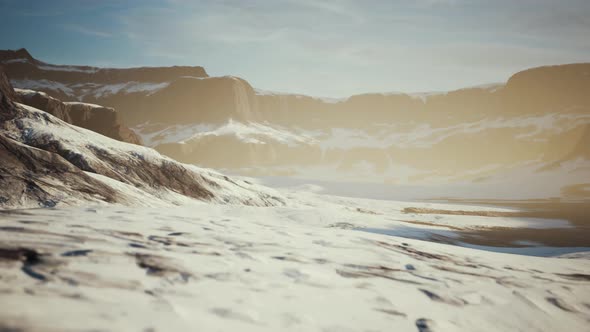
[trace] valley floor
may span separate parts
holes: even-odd
[[[449,226],[466,230],[500,227],[519,229],[546,229],[571,227],[567,221],[513,217],[514,210],[453,204],[392,202],[318,195],[313,193],[284,192],[292,204],[282,207],[252,207],[232,205],[200,204],[156,209],[112,206],[1,211],[0,219],[0,330],[13,331],[418,331],[585,331],[590,324],[590,259],[583,252],[565,258],[524,256],[490,252],[356,230],[360,228],[390,229],[396,227],[448,230]],[[436,214],[416,213],[436,209]],[[439,211],[462,211],[467,213],[443,213]]]

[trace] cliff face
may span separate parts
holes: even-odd
[[[20,101],[27,105],[31,106],[49,113],[58,118],[68,123],[73,123],[69,111],[69,107],[58,99],[51,97],[45,93],[31,90],[17,89],[16,88],[16,92],[19,97]]]
[[[192,122],[222,122],[230,118],[245,121],[265,121],[288,126],[319,127],[350,127],[369,126],[375,123],[383,123],[413,121],[424,122],[436,127],[440,127],[500,114],[511,116],[549,112],[576,112],[590,106],[590,64],[577,64],[535,68],[523,71],[514,75],[504,84],[439,93],[405,94],[363,94],[336,101],[299,95],[264,93],[257,92],[244,80],[232,77],[221,77],[209,78],[202,67],[131,68],[127,69],[110,69],[80,66],[58,66],[47,64],[35,59],[25,49],[15,51],[0,51],[0,60],[12,82],[17,87],[43,91],[61,100],[94,103],[118,109],[124,122],[134,125],[145,122],[165,122],[170,124]]]
[[[120,81],[89,82],[86,78],[78,81],[51,76],[52,70],[39,69],[37,78],[31,80],[24,71],[10,78],[17,87],[41,90],[55,97],[103,105],[117,109],[123,123],[129,124],[144,139],[145,143],[176,159],[200,165],[227,169],[249,175],[294,175],[311,178],[327,178],[394,183],[471,182],[485,182],[504,173],[520,169],[525,175],[566,167],[572,178],[583,173],[588,148],[578,142],[584,141],[586,126],[590,124],[590,64],[575,64],[531,69],[513,75],[506,83],[462,89],[448,92],[408,94],[397,93],[356,95],[345,99],[335,100],[299,95],[267,92],[254,89],[244,80],[232,77],[204,77],[196,75],[169,76],[139,81],[130,72],[120,71]],[[4,66],[15,67],[24,62],[43,67],[38,61],[20,51],[20,55],[14,55]]]
[[[0,208],[52,207],[56,205],[74,205],[86,203],[115,203],[146,206],[187,204],[194,200],[199,200],[252,205],[271,205],[284,204],[283,199],[275,195],[274,191],[239,180],[233,180],[228,177],[212,171],[182,164],[162,156],[153,149],[117,141],[89,130],[72,125],[47,112],[13,101],[12,88],[0,70],[0,183],[4,189],[0,194]],[[54,101],[45,101],[43,105],[56,105],[67,114],[72,122],[85,122],[88,126],[110,124],[117,118],[112,109],[86,104],[58,104]]]
[[[257,101],[252,88],[246,81],[234,77],[202,78],[183,77],[175,80],[165,87],[152,93],[142,96],[132,96],[125,94],[120,94],[105,98],[97,98],[97,100],[126,110],[126,122],[138,124],[148,121],[172,124],[193,123],[221,123],[231,118],[243,121],[250,121],[262,120],[257,109]]]
[[[30,90],[17,89],[16,93],[22,103],[44,111],[70,124],[91,130],[98,133],[114,139],[130,143],[141,145],[141,139],[131,130],[122,124],[119,115],[114,109],[98,105],[75,102],[63,102],[44,93]]]
[[[504,106],[512,112],[547,112],[552,110],[562,112],[577,112],[587,110],[590,105],[590,64],[571,64],[567,65],[553,66],[536,68],[520,72],[512,76],[508,81],[503,94]]]
[[[41,79],[58,82],[67,83],[81,83],[110,84],[133,81],[140,82],[166,82],[173,79],[184,76],[203,77],[209,77],[202,67],[177,66],[171,67],[145,67],[120,69],[114,68],[102,68],[87,66],[73,66],[48,64],[40,61],[33,58],[26,49],[20,49],[16,51],[6,50],[0,50],[0,62],[6,65],[5,71],[8,76],[15,79]]]
[[[74,125],[88,129],[114,139],[130,143],[141,145],[142,143],[140,137],[127,127],[122,125],[119,114],[113,108],[105,107],[99,105],[73,102],[68,102],[66,105],[73,124]]]
[[[8,79],[8,78],[4,72],[2,66],[0,66],[0,106],[6,108],[12,104],[12,101],[17,99],[15,92]]]

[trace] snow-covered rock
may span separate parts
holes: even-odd
[[[114,139],[135,144],[141,144],[141,139],[131,130],[122,124],[119,113],[112,108],[104,107],[99,105],[79,102],[63,102],[43,92],[26,89],[20,89],[16,88],[16,93],[21,102],[25,104],[47,112],[68,123],[91,130]]]
[[[0,134],[2,138],[2,171],[7,190],[2,192],[0,204],[3,208],[28,207],[78,204],[83,201],[129,204],[155,205],[162,204],[180,204],[188,200],[196,200],[255,205],[265,205],[284,204],[283,198],[273,191],[242,180],[235,180],[213,171],[183,164],[162,156],[152,149],[114,140],[89,130],[74,126],[46,112],[11,100],[12,89],[5,76],[1,76],[2,89],[0,115]],[[69,104],[72,118],[76,121],[77,113],[96,106],[82,104]],[[51,162],[56,162],[53,170]]]

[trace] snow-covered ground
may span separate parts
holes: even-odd
[[[17,152],[53,148],[90,178],[108,187],[122,205],[103,203],[89,191],[71,191],[54,209],[0,210],[0,331],[174,331],[181,330],[228,331],[474,331],[523,330],[529,331],[586,330],[590,321],[590,254],[577,253],[561,257],[534,257],[492,252],[411,239],[427,233],[451,236],[457,231],[488,232],[499,229],[550,231],[575,227],[563,219],[520,218],[513,209],[453,204],[385,201],[322,195],[320,187],[311,185],[273,190],[254,181],[172,161],[149,148],[119,142],[70,125],[35,108],[19,104],[14,107],[15,118],[5,121],[2,134],[16,142]],[[195,135],[191,128],[178,127],[174,135],[188,140],[209,135],[234,135],[244,140],[275,139],[287,144],[300,139],[268,126],[245,126],[234,122]],[[37,181],[44,194],[65,179],[38,172],[30,181]],[[394,229],[393,236],[378,233]],[[202,191],[211,195],[192,195]],[[149,140],[162,139],[156,135]]]
[[[1,213],[0,247],[0,326],[7,330],[42,331],[180,331],[492,331],[586,331],[590,317],[590,259],[544,258],[495,253],[359,231],[353,227],[392,227],[408,216],[401,211],[408,203],[326,196],[307,191],[284,191],[290,204],[280,207],[257,207],[200,203],[171,208],[140,208],[113,206],[5,211]],[[452,223],[461,227],[487,227],[499,223],[527,228],[536,221],[505,220],[494,217],[467,219],[448,216],[431,222]],[[417,207],[439,209],[482,211],[492,208],[443,204],[413,203]],[[563,221],[548,221],[552,225],[563,226]],[[491,209],[497,212],[514,212],[508,209]]]

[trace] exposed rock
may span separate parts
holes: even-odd
[[[0,50],[0,62],[14,63],[21,62],[29,62],[33,64],[41,63],[39,61],[35,60],[29,52],[24,48],[16,50]]]
[[[49,113],[58,118],[68,123],[73,124],[72,119],[69,113],[69,107],[65,104],[59,100],[50,96],[43,92],[31,90],[21,89],[15,89],[16,94],[19,96],[21,102],[25,104],[44,111]]]
[[[6,97],[11,95],[11,86],[4,83],[2,91],[3,100],[0,121],[1,148],[0,181],[4,188],[8,188],[0,199],[0,207],[24,207],[45,206],[52,207],[58,204],[77,204],[85,201],[130,204],[174,203],[178,200],[188,200],[192,199],[253,205],[267,205],[284,204],[283,200],[272,191],[241,181],[236,181],[215,172],[179,163],[162,156],[152,149],[116,141],[91,131],[74,126],[48,113],[29,106],[17,103]],[[64,104],[72,122],[101,125],[116,122],[116,115],[112,109],[83,104]],[[64,105],[52,101],[52,105]]]
[[[3,66],[0,66],[0,120],[2,120],[7,116],[10,109],[13,105],[13,100],[17,100],[15,92],[3,70]]]
[[[100,90],[93,90],[82,98],[83,102],[95,103],[112,107],[118,110],[124,122],[133,126],[139,124],[147,122],[173,124],[198,123],[222,123],[230,118],[241,121],[252,120],[263,120],[258,111],[257,99],[253,89],[246,81],[233,77],[219,77],[207,78],[188,76],[174,79],[164,84],[158,85],[142,86],[131,82],[123,88],[104,93]]]
[[[497,197],[496,183],[510,182],[507,178],[521,172],[532,178],[518,181],[532,182],[534,176],[547,177],[551,171],[561,182],[548,185],[541,195],[555,195],[561,186],[576,184],[575,171],[581,179],[587,174],[587,167],[575,161],[587,161],[590,154],[587,142],[590,106],[590,63],[534,68],[513,75],[507,83],[474,87],[439,93],[368,93],[337,100],[300,95],[268,92],[254,89],[245,81],[234,77],[207,78],[197,75],[170,75],[163,81],[159,79],[139,80],[129,72],[119,72],[129,76],[118,83],[101,82],[91,83],[86,80],[70,81],[52,76],[53,67],[32,78],[24,71],[18,72],[13,68],[33,62],[38,66],[46,66],[21,51],[18,57],[13,50],[6,66],[11,67],[11,80],[18,87],[39,89],[63,100],[77,100],[116,108],[123,122],[132,126],[148,145],[177,160],[207,167],[221,167],[244,175],[289,176],[326,180],[323,174],[330,173],[330,179],[349,181],[407,183],[414,185],[471,183],[484,186],[491,196]],[[72,66],[69,70],[91,70]],[[444,195],[459,195],[442,190]]]
[[[51,207],[61,200],[69,201],[68,196],[81,200],[113,202],[117,201],[117,195],[115,191],[103,183],[92,178],[57,154],[24,145],[0,134],[0,185],[3,189],[0,195],[0,207],[40,206],[45,207]]]
[[[141,139],[132,130],[121,124],[120,115],[113,108],[105,107],[93,104],[79,103],[71,102],[73,103],[66,103],[72,122],[71,123],[77,126],[89,129],[96,132],[115,139],[126,142],[141,145]]]
[[[67,83],[88,83],[109,84],[132,81],[143,82],[165,82],[183,76],[206,77],[208,76],[203,67],[196,66],[148,67],[119,69],[113,68],[102,68],[86,66],[65,66],[48,64],[33,58],[26,49],[20,49],[16,51],[8,50],[0,50],[0,62],[6,65],[5,71],[10,78],[42,79]]]
[[[141,139],[131,130],[122,124],[118,113],[112,108],[104,107],[99,105],[74,102],[63,102],[44,93],[31,90],[16,89],[16,93],[24,104],[28,105],[47,112],[60,119],[68,123],[91,130],[111,138],[130,143],[141,145]]]

